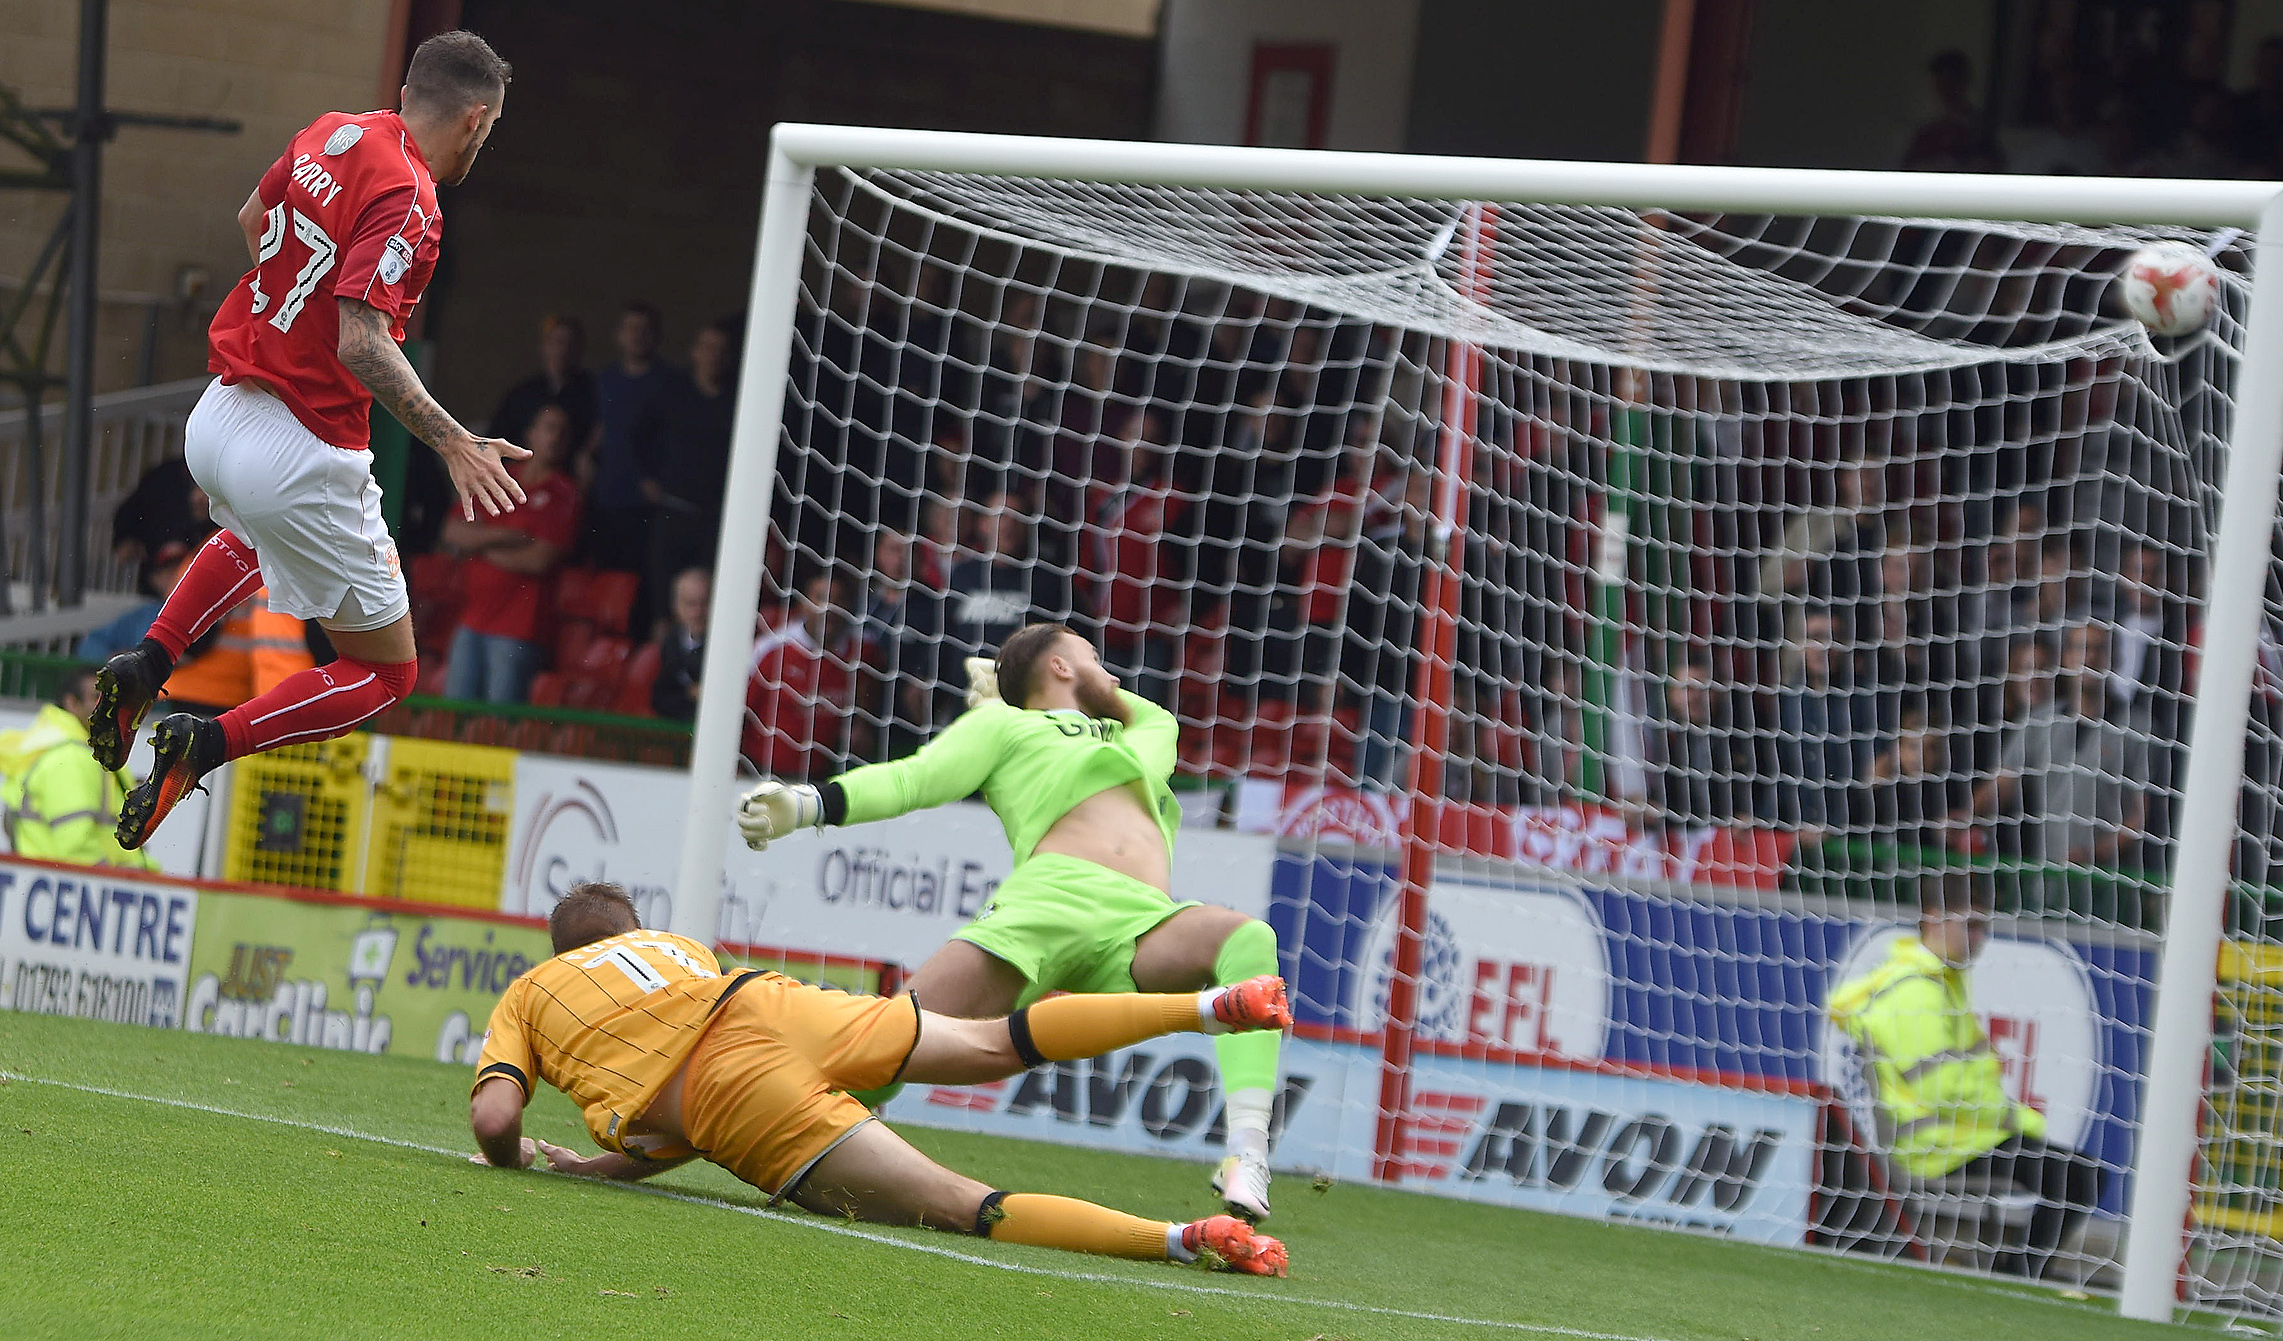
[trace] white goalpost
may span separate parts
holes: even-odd
[[[2245,872],[2238,823],[2259,666],[2273,608],[2282,397],[2283,189],[2271,183],[2038,178],[1520,161],[1047,139],[784,124],[772,134],[673,910],[674,931],[723,940],[756,618],[814,571],[880,583],[879,538],[922,529],[930,506],[993,525],[971,457],[991,424],[989,348],[939,357],[922,392],[880,318],[849,299],[850,348],[877,349],[912,416],[882,420],[921,460],[910,479],[803,440],[816,424],[849,422],[817,385],[818,343],[849,283],[870,296],[891,256],[949,276],[948,296],[897,290],[898,309],[993,340],[1058,340],[1060,364],[1015,370],[1025,396],[1098,393],[1109,411],[1032,427],[1040,446],[992,468],[1033,501],[1031,565],[1064,567],[1063,588],[1113,589],[1118,537],[1099,531],[1123,484],[1087,473],[1154,434],[1192,437],[1197,480],[1173,489],[1203,516],[1249,489],[1283,493],[1273,526],[1240,516],[1215,616],[1201,596],[1131,639],[1138,676],[1149,645],[1230,657],[1188,678],[1217,704],[1247,683],[1247,726],[1198,719],[1184,765],[1242,830],[1247,799],[1283,788],[1273,839],[1302,891],[1282,900],[1293,925],[1348,924],[1285,953],[1338,988],[1310,1045],[1357,1058],[1353,1082],[1318,1081],[1312,1112],[1355,1110],[1338,1166],[1483,1196],[1505,1166],[1523,1203],[1556,1184],[1552,1100],[1459,1099],[1450,1076],[1581,1058],[1556,995],[1525,967],[1436,969],[1519,896],[1589,910],[1607,983],[1590,1059],[1612,1078],[1713,1076],[1759,1049],[1766,1092],[1817,1106],[1791,1178],[1800,1220],[1832,1223],[1836,1167],[1871,1170],[1850,1192],[1893,1254],[1924,1255],[1929,1237],[1844,1125],[1849,1105],[1820,1072],[1811,1001],[1697,1026],[1644,1009],[1667,960],[1731,954],[1744,975],[1833,977],[1879,916],[1840,879],[1735,895],[1671,866],[1589,882],[1526,836],[1560,805],[1509,789],[1492,740],[1512,737],[1515,757],[1574,759],[1546,788],[1592,824],[1688,852],[1683,812],[1646,822],[1626,771],[1679,766],[1636,740],[1700,659],[1740,701],[1762,660],[1777,704],[1804,608],[1749,578],[1784,541],[1739,519],[1788,516],[1863,453],[1914,493],[1860,564],[1924,562],[1965,597],[1993,589],[1981,557],[2010,515],[2028,552],[2057,556],[2055,616],[2006,645],[2058,646],[2103,598],[2119,547],[2159,548],[2180,573],[2197,639],[2158,634],[2199,665],[2169,809],[2169,876],[2149,878],[2148,912],[2024,891],[2005,911],[2021,942],[2069,931],[2091,1000],[2136,999],[2087,1058],[2085,1141],[2111,1140],[2125,1315],[2167,1320],[2182,1300],[2279,1312],[2266,1207],[2283,1203],[2272,1134],[2215,1114],[2210,1066],[2223,945],[2277,940],[2229,921]],[[1243,638],[1309,593],[1279,576],[1311,563],[1282,540],[1311,506],[1274,434],[1409,455],[1382,493],[1431,476],[1412,542],[1391,500],[1383,524],[1422,574],[1404,685],[1344,698],[1360,614],[1292,615],[1291,689]],[[1703,1225],[1745,1116],[1635,1117],[1592,1165],[1616,1216]],[[2161,347],[2098,310],[2107,265],[2121,248],[2181,236],[2236,257],[2226,329]],[[1136,322],[1246,324],[1229,348],[1267,345],[1258,294],[1296,313],[1219,401],[1147,371],[1096,388],[1077,365],[1098,353],[1112,366]],[[1939,669],[1970,636],[1888,591],[1896,624],[1863,640],[1911,645],[1876,729],[1885,741],[1941,703],[2008,694],[2008,669]],[[1787,718],[1757,731],[1773,761],[1753,830],[1791,853],[1858,840],[1864,883],[1918,871],[1884,831],[1799,819],[1792,768],[1813,753]],[[1290,821],[1298,777],[1384,820],[1370,906],[1335,915],[1324,900],[1371,841]],[[878,757],[931,727],[898,719],[911,675],[923,700],[955,692],[949,670],[905,656],[838,761]],[[1305,720],[1319,699],[1326,733],[1360,741],[1349,765],[1265,751],[1262,702]],[[1310,387],[1353,334],[1339,424],[1272,382],[1317,320]],[[1997,859],[2008,890],[2109,888],[2072,857],[2050,876]],[[1767,938],[1712,950],[1629,917]],[[1369,780],[1373,746],[1413,752],[1415,775]],[[1979,782],[1961,722],[1943,785]],[[1456,835],[1478,821],[1524,837],[1473,852]],[[807,945],[812,951],[897,960],[883,945]],[[2264,797],[2283,782],[2262,753],[2247,780]],[[1642,1209],[1670,1165],[1670,1216]],[[1758,632],[1731,623],[1745,605],[1778,611]],[[735,939],[775,945],[767,912]],[[2147,460],[2187,481],[2150,493]],[[853,476],[870,502],[821,501]],[[1097,628],[1127,619],[1100,596]],[[1985,761],[2008,749],[1993,717]],[[2060,524],[2066,488],[2083,526]],[[1532,1008],[1536,1043],[1513,1042]]]

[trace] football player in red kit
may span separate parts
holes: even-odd
[[[89,743],[106,768],[118,768],[178,657],[217,620],[265,584],[271,609],[322,623],[338,655],[211,721],[187,714],[164,715],[153,727],[154,770],[123,802],[118,842],[138,849],[175,805],[222,762],[286,744],[334,738],[405,697],[415,682],[416,654],[408,597],[370,466],[368,408],[375,399],[442,458],[467,516],[508,512],[524,497],[502,461],[529,455],[519,446],[474,435],[435,403],[397,346],[437,261],[442,224],[434,188],[463,182],[499,114],[511,68],[479,36],[463,31],[433,36],[418,47],[406,73],[400,112],[328,113],[297,134],[238,213],[255,266],[226,299],[210,329],[210,370],[218,374],[186,423],[185,458],[221,526],[194,557],[142,643],[101,668]]]

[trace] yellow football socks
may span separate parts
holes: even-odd
[[[1173,1032],[1200,1031],[1202,1024],[1197,993],[1137,994],[1069,995],[1040,1001],[1010,1019],[1019,1052],[1027,1039],[1037,1058],[1052,1061],[1093,1057]]]
[[[1175,1227],[1166,1222],[1145,1219],[1080,1200],[1045,1194],[1019,1193],[1004,1196],[988,1214],[996,1217],[988,1227],[992,1239],[1139,1260],[1166,1260],[1169,1255],[1169,1242]]]

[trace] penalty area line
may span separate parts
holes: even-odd
[[[1005,1261],[870,1231],[805,1213],[787,1213],[644,1184],[582,1178],[578,1181],[760,1218],[771,1223],[812,1230],[989,1269],[1072,1282],[1096,1283],[1233,1300],[1253,1304],[1278,1304],[1456,1325],[1583,1341],[1670,1341],[1664,1338],[1376,1306],[1349,1301],[1171,1281],[1154,1281],[1122,1274],[1057,1269]],[[0,1070],[0,1079],[268,1124],[466,1161],[469,1152],[369,1133],[343,1127]]]

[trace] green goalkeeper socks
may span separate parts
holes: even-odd
[[[1277,1083],[1281,1034],[1273,1030],[1215,1036],[1214,1041],[1224,1092],[1230,1099],[1229,1120],[1232,1150],[1238,1147],[1239,1127],[1256,1127],[1263,1154],[1267,1135],[1267,1098],[1273,1095]],[[1273,931],[1263,922],[1250,919],[1230,935],[1221,948],[1214,963],[1214,984],[1224,986],[1279,972],[1277,946]]]

